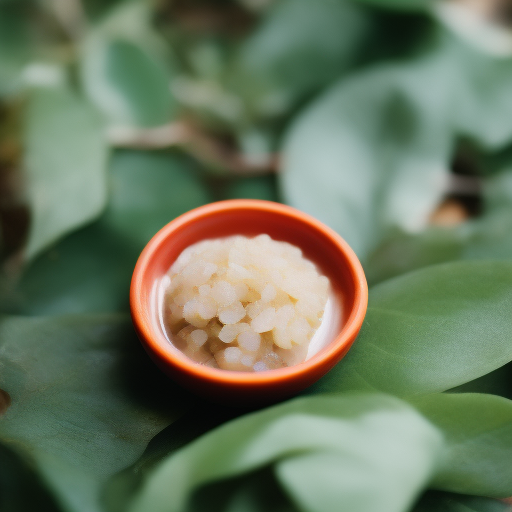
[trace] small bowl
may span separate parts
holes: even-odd
[[[257,200],[228,200],[203,206],[182,215],[163,227],[149,242],[138,259],[131,282],[130,303],[133,322],[143,346],[158,366],[174,380],[195,393],[213,401],[236,405],[251,405],[268,404],[294,395],[311,385],[331,369],[346,354],[360,330],[367,309],[368,293],[366,279],[358,258],[345,241],[335,232],[315,219],[291,207],[272,202]],[[202,240],[237,235],[254,236],[265,233],[275,240],[288,242],[302,249],[304,256],[314,262],[322,273],[330,279],[334,306],[329,319],[324,318],[320,328],[327,332],[327,340],[321,348],[304,362],[294,366],[261,372],[240,372],[211,368],[194,362],[173,345],[165,334],[160,311],[163,298],[163,280],[171,266],[185,248]],[[330,324],[325,326],[326,319]]]

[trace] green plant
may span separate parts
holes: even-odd
[[[503,2],[490,2],[387,0],[165,1],[154,3],[133,0],[48,2],[3,0],[0,4],[0,235],[3,263],[0,284],[0,511],[124,512],[197,511],[419,512],[510,511],[503,499],[512,496],[512,164],[512,45]],[[343,361],[302,396],[255,413],[211,405],[181,390],[157,371],[140,348],[127,313],[129,279],[139,251],[160,227],[183,212],[211,201],[239,197],[281,200],[317,216],[342,234],[361,257],[371,285],[368,313],[358,340]],[[456,209],[456,219],[446,215],[447,198]]]

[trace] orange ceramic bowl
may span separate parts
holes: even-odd
[[[296,394],[311,385],[331,369],[346,354],[360,330],[366,311],[368,298],[367,283],[360,262],[348,244],[335,232],[310,216],[288,206],[262,200],[230,200],[210,204],[193,210],[175,219],[160,230],[149,242],[138,259],[131,282],[130,303],[133,322],[143,346],[159,367],[182,386],[213,401],[239,405],[268,404]],[[329,279],[338,309],[337,322],[325,347],[301,364],[285,368],[260,372],[240,372],[211,368],[194,362],[173,346],[166,336],[158,316],[162,298],[158,285],[183,250],[201,240],[238,235],[254,236],[265,233],[275,240],[288,242],[302,249],[304,256],[314,262]]]

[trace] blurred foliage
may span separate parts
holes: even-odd
[[[359,507],[364,510],[380,509],[386,511],[406,510],[425,480],[431,473],[442,444],[442,436],[415,411],[391,397],[369,395],[347,396],[341,397],[324,397],[296,400],[238,420],[222,427],[194,442],[164,461],[151,476],[130,511],[176,511],[185,509],[187,496],[193,486],[274,463],[277,478],[301,510],[352,510]],[[382,449],[383,444],[392,452],[400,450],[405,457],[397,457],[393,462]],[[374,479],[373,473],[379,473],[382,478]],[[360,461],[356,468],[352,463],[355,459]]]
[[[22,460],[4,445],[0,445],[0,509],[4,512],[18,512],[21,510],[32,510],[36,509],[42,512],[59,512],[59,509],[51,495],[46,489],[38,477],[37,473],[31,465]]]
[[[68,512],[246,511],[369,512],[507,512],[512,506],[497,499],[512,496],[512,373],[512,10],[505,0],[0,0],[0,257],[0,510]],[[241,197],[286,202],[319,218],[339,232],[358,252],[371,285],[369,309],[360,337],[342,362],[301,397],[255,413],[206,404],[180,389],[158,372],[140,348],[128,317],[128,291],[132,269],[141,250],[157,229],[184,212],[211,201]]]
[[[27,187],[28,203],[31,213],[31,223],[26,250],[27,259],[41,251],[61,236],[96,217],[105,208],[106,196],[105,170],[108,150],[105,139],[101,136],[102,123],[94,109],[81,98],[76,98],[73,93],[65,89],[48,87],[32,90],[28,93],[25,133],[23,144],[25,151],[25,160],[23,165]]]
[[[139,253],[153,234],[171,219],[212,199],[196,166],[185,158],[165,152],[136,152],[129,150],[119,150],[112,155],[108,176],[109,202],[102,216],[97,221],[65,238],[40,257],[27,270],[13,293],[9,297],[9,305],[12,312],[35,315],[49,314],[126,311],[128,306],[128,290],[132,271]]]
[[[143,359],[143,364],[139,364],[141,349],[135,343],[126,344],[135,335],[126,319],[110,316],[91,316],[27,318],[23,317],[4,318],[0,326],[2,342],[2,386],[9,389],[12,403],[0,429],[0,438],[17,451],[29,454],[50,486],[56,490],[59,500],[65,509],[80,510],[95,510],[98,506],[100,484],[141,454],[149,439],[178,416],[185,405],[183,394],[160,375],[153,372],[149,362]],[[146,398],[148,394],[154,395],[154,404]],[[170,408],[167,397],[173,396]],[[84,443],[84,432],[89,432]]]

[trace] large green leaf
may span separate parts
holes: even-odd
[[[509,91],[512,86],[512,55],[507,58],[494,57],[469,48],[462,44],[456,44],[454,56],[459,67],[461,76],[455,84],[454,98],[458,104],[454,114],[456,133],[476,140],[481,146],[491,149],[499,149],[512,140],[512,98]]]
[[[326,376],[310,389],[314,392],[326,392],[351,389],[375,389],[403,396],[425,394],[449,389],[482,376],[512,360],[512,262],[497,262],[457,262],[430,267],[392,279],[371,289],[367,315],[359,337],[345,358]]]
[[[22,512],[32,510],[36,510],[39,512],[61,512],[55,501],[45,488],[37,474],[31,466],[4,445],[0,444],[0,509],[3,512]]]
[[[140,458],[133,464],[115,475],[108,481],[103,490],[103,501],[107,510],[111,512],[125,512],[129,503],[141,487],[146,478],[163,459],[214,428],[242,414],[244,410],[231,408],[215,404],[199,402],[192,405],[182,416],[153,438]],[[193,501],[208,503],[209,512],[215,512],[211,494],[218,495],[218,488],[214,485],[215,489],[201,489]],[[261,488],[261,481],[268,482],[268,475],[262,475],[260,480],[257,475],[253,475],[250,482],[241,482],[240,493],[246,495],[245,487],[248,486],[247,493],[253,495],[253,487]],[[218,508],[224,512],[222,499]],[[276,495],[276,488],[271,492]],[[252,483],[253,479],[258,481]]]
[[[445,454],[430,486],[440,489],[463,493],[504,498],[512,495],[512,466],[510,462],[512,455],[512,401],[491,395],[464,393],[462,394],[440,394],[423,397],[414,401],[416,407],[443,432],[446,442]]]
[[[43,87],[31,90],[26,118],[25,141],[25,167],[28,201],[32,216],[29,237],[26,249],[27,258],[31,258],[62,236],[97,217],[105,206],[107,197],[106,182],[107,145],[102,133],[102,123],[96,111],[84,100],[65,87]]]
[[[192,490],[206,483],[247,473],[274,463],[277,477],[300,510],[361,512],[378,510],[393,512],[406,511],[427,483],[439,456],[442,445],[442,438],[438,431],[405,404],[393,398],[380,395],[356,395],[349,396],[321,397],[295,400],[233,421],[193,442],[164,461],[150,476],[129,510],[133,512],[145,511],[160,512],[185,511]]]
[[[300,508],[292,502],[286,492],[280,485],[272,468],[268,467],[237,478],[232,478],[224,481],[211,483],[200,488],[192,495],[187,512],[226,512],[300,512]]]
[[[452,64],[446,54],[441,52],[405,64],[380,67],[356,74],[341,82],[313,103],[292,126],[284,145],[284,172],[280,175],[285,199],[289,203],[314,215],[338,231],[352,246],[363,259],[382,237],[387,227],[398,226],[408,231],[421,229],[443,193],[448,171],[446,166],[452,142],[449,130],[450,94],[451,83],[444,78],[452,74]]]
[[[211,197],[201,174],[201,169],[192,161],[170,152],[157,152],[119,151],[112,162],[110,178],[111,192],[110,202],[105,214],[105,222],[112,231],[125,237],[140,251],[153,235],[166,224],[183,213],[210,201]]]
[[[128,294],[131,275],[138,256],[143,247],[158,230],[177,216],[193,208],[209,202],[211,198],[194,165],[184,159],[167,152],[118,151],[113,156],[110,173],[110,200],[106,211],[99,221],[69,236],[37,259],[25,274],[19,285],[16,296],[10,299],[16,304],[10,308],[25,314],[55,314],[85,312],[123,311],[128,309]]]
[[[129,125],[152,126],[164,124],[169,121],[176,110],[176,106],[169,89],[169,72],[155,57],[131,42],[119,40],[95,41],[87,47],[84,58],[83,71],[84,82],[88,93],[91,98],[108,116],[111,122],[124,123]]]
[[[338,231],[364,260],[385,237],[397,229],[408,233],[419,233],[426,227],[431,214],[447,191],[448,172],[454,141],[461,136],[469,137],[488,149],[498,149],[512,138],[512,103],[508,93],[512,84],[512,59],[495,59],[466,48],[447,33],[439,33],[436,45],[427,54],[402,63],[378,66],[351,76],[320,97],[293,123],[284,145],[284,171],[281,175],[285,201],[316,216]]]
[[[0,321],[0,387],[9,393],[12,403],[0,421],[0,440],[14,450],[30,458],[56,495],[63,508],[69,512],[95,512],[101,510],[99,503],[100,487],[109,477],[137,459],[150,439],[178,416],[184,408],[186,395],[164,378],[143,352],[128,319],[118,316],[95,316],[44,317],[38,318],[7,317]]]
[[[276,115],[287,111],[293,103],[305,95],[326,84],[342,74],[354,60],[368,27],[366,16],[357,6],[342,0],[318,0],[312,3],[307,0],[283,0],[275,3],[266,13],[261,23],[252,34],[242,42],[238,50],[228,79],[240,95],[246,99],[250,108],[258,115]]]
[[[112,123],[143,126],[152,126],[166,124],[176,113],[176,103],[170,92],[170,80],[172,72],[170,49],[163,44],[153,26],[153,14],[150,4],[138,1],[128,1],[120,4],[91,31],[83,47],[81,57],[81,76],[88,95],[101,109]]]

